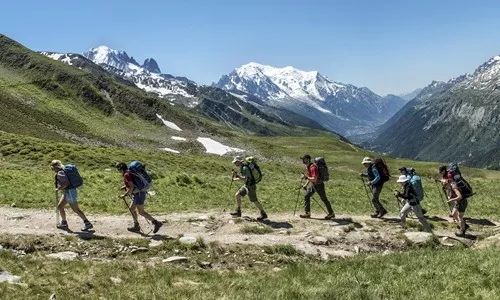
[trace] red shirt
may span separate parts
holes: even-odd
[[[131,187],[131,183],[133,183],[133,179],[131,174],[128,172],[126,172],[123,174],[124,184],[127,188],[130,188]]]
[[[315,178],[310,180],[312,183],[316,183],[319,175],[318,166],[317,168],[316,164],[310,164],[307,168],[308,177],[311,178]]]

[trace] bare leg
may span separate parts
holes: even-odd
[[[148,213],[144,210],[144,205],[136,205],[137,210],[139,214],[148,220],[152,222],[153,222],[157,221]]]
[[[137,206],[135,204],[131,204],[130,206],[130,210],[134,221],[134,223],[138,223],[137,213],[136,208],[137,210]]]
[[[61,216],[61,220],[64,221],[66,221],[65,206],[67,203],[65,199],[64,192],[59,201],[58,208]]]
[[[69,204],[73,211],[84,221],[88,220],[83,212],[79,207],[78,203],[71,203]]]
[[[235,197],[237,205],[237,211],[240,211],[241,209],[241,195],[239,193],[239,192],[235,194]]]

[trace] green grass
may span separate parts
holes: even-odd
[[[154,212],[186,211],[230,208],[234,207],[234,194],[241,183],[236,182],[230,187],[231,158],[193,153],[177,155],[155,150],[136,150],[114,147],[101,147],[49,142],[12,134],[0,133],[0,204],[15,204],[20,207],[52,208],[53,202],[53,175],[48,166],[51,159],[60,159],[64,162],[73,162],[78,165],[86,183],[80,190],[80,203],[85,210],[93,212],[124,213],[123,203],[118,199],[121,176],[113,167],[116,162],[138,159],[146,163],[153,174],[155,196],[148,198],[148,208]],[[248,154],[257,154],[265,177],[258,187],[258,197],[268,212],[293,211],[297,199],[300,174],[304,169],[298,157],[305,152],[326,157],[331,170],[331,181],[327,183],[327,193],[336,211],[342,214],[366,214],[372,210],[358,175],[362,171],[361,160],[367,153],[330,136],[308,137],[282,137],[264,138],[239,136],[237,140],[244,148],[252,150]],[[500,178],[500,172],[465,168],[463,172],[473,185],[477,194],[471,201],[466,215],[499,219],[500,215],[496,205],[500,200],[500,186],[496,183]],[[414,166],[423,177],[426,194],[424,205],[432,214],[446,215],[446,210],[432,179],[439,163],[413,162],[388,158],[387,161],[392,170],[402,165]],[[392,191],[396,186],[395,178],[385,186],[381,199],[393,214],[398,210]],[[253,205],[244,199],[244,209],[254,210]],[[313,204],[315,212],[321,212],[320,208]]]
[[[241,233],[246,234],[260,234],[260,235],[269,233],[273,232],[273,229],[268,226],[264,225],[251,225],[245,224],[240,230]]]
[[[160,263],[154,267],[138,261],[81,261],[65,262],[50,260],[34,255],[18,258],[7,252],[0,252],[0,267],[21,277],[26,286],[0,283],[0,295],[7,295],[12,299],[47,299],[53,292],[61,299],[85,297],[91,299],[102,297],[110,299],[187,299],[344,299],[496,299],[500,293],[500,267],[500,253],[495,249],[476,251],[467,249],[435,251],[432,247],[386,256],[362,256],[323,263],[290,263],[272,271],[272,266],[252,267],[237,271],[190,269]],[[111,277],[119,278],[124,282],[116,284],[111,282]]]

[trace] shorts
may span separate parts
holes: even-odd
[[[75,188],[71,189],[65,189],[64,192],[64,199],[67,203],[72,204],[77,204],[77,197],[78,199],[77,189]]]
[[[257,200],[256,189],[256,185],[252,185],[248,186],[244,185],[239,189],[238,194],[239,195],[242,197],[248,195],[250,201],[252,202],[256,202]]]
[[[138,192],[134,194],[133,195],[133,204],[136,205],[144,205],[146,198],[147,192]]]
[[[464,213],[468,205],[468,200],[465,198],[463,198],[463,199],[459,201],[455,201],[454,204],[454,208],[458,210],[458,212],[463,213]]]

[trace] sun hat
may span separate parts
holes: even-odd
[[[237,162],[241,162],[243,161],[243,157],[241,156],[235,156],[232,162],[233,164]]]
[[[364,157],[361,163],[364,164],[371,164],[372,162],[371,158],[369,157]]]
[[[407,181],[408,181],[408,177],[406,175],[403,175],[399,176],[399,177],[397,181],[399,183],[403,183]]]

